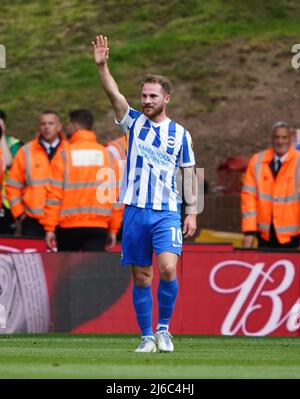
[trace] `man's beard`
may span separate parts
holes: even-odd
[[[155,109],[152,107],[144,106],[142,107],[143,111],[144,114],[150,118],[148,119],[153,119],[160,115],[163,111],[164,107],[162,104],[161,106]],[[146,110],[148,107],[148,109],[145,113],[145,108]],[[150,109],[150,114],[149,112]]]

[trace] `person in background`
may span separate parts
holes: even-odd
[[[127,150],[127,142],[124,134],[122,136],[117,138],[117,139],[109,141],[106,145],[107,148],[117,160],[126,160],[127,158],[126,152]]]
[[[21,221],[21,234],[24,236],[37,236],[44,237],[44,230],[40,220],[44,217],[46,198],[46,186],[49,180],[51,164],[57,155],[59,149],[63,148],[65,144],[65,140],[62,133],[62,127],[59,116],[55,111],[50,110],[46,110],[39,116],[38,129],[38,133],[36,138],[20,148],[13,161],[6,183],[6,194],[11,206],[11,211],[15,219]]]
[[[94,119],[90,111],[83,109],[77,109],[69,113],[69,121],[67,127],[67,135],[70,143],[61,151],[52,168],[52,179],[49,184],[44,222],[44,226],[46,233],[46,244],[51,250],[66,251],[98,251],[111,250],[116,242],[116,236],[120,227],[122,215],[120,204],[116,203],[118,194],[117,190],[118,172],[118,166],[117,162],[107,149],[97,141],[96,134],[92,131]]]
[[[259,248],[298,248],[300,235],[300,201],[299,197],[300,189],[300,153],[292,145],[292,132],[288,123],[284,121],[280,121],[275,123],[272,129],[272,147],[253,155],[250,160],[247,168],[241,195],[242,227],[244,234],[244,247],[251,248],[257,235]]]
[[[7,167],[4,174],[2,185],[2,207],[0,210],[0,234],[5,235],[15,235],[16,228],[16,224],[11,212],[9,202],[6,197],[6,182],[8,175],[9,171],[9,167]],[[6,126],[7,116],[4,110],[0,110],[0,123],[2,127],[2,130],[6,140],[8,147],[13,158],[16,154],[19,149],[23,144],[21,140],[11,134],[7,134],[6,130]]]

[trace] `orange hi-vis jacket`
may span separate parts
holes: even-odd
[[[288,152],[276,177],[274,177],[269,165],[275,154],[274,149],[270,148],[262,152],[256,154],[250,159],[245,176],[243,188],[241,194],[242,226],[242,231],[247,232],[258,231],[263,239],[268,241],[270,237],[270,229],[271,223],[273,223],[278,240],[282,244],[288,243],[291,238],[300,234],[300,152],[291,147]]]
[[[79,130],[73,134],[67,147],[61,151],[53,166],[51,178],[48,187],[45,216],[43,223],[46,231],[54,231],[57,225],[63,228],[86,227],[93,227],[104,228],[113,233],[117,233],[121,225],[122,219],[122,204],[117,203],[118,195],[118,165],[115,159],[104,146],[98,143],[94,132],[86,130]]]
[[[122,160],[126,160],[127,156],[127,143],[125,135],[124,135],[120,137],[107,143],[106,146],[117,159]]]
[[[2,206],[2,187],[4,176],[3,158],[3,156],[2,150],[0,147],[0,209]]]
[[[66,142],[61,133],[61,140],[56,152],[50,162],[46,151],[39,141],[39,136],[19,149],[13,161],[6,183],[6,194],[11,206],[11,212],[16,219],[24,213],[30,217],[34,218],[40,221],[44,214],[46,201],[46,188],[50,175],[50,169],[61,148],[63,148]]]

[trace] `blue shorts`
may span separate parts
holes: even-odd
[[[153,249],[156,255],[163,252],[172,252],[181,255],[182,245],[181,216],[179,212],[161,210],[163,211],[126,205],[123,218],[123,228],[121,265],[152,266]]]

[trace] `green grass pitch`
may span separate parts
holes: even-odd
[[[143,354],[133,352],[139,342],[139,335],[87,335],[51,334],[21,335],[0,335],[0,378],[43,379],[128,379],[132,378],[155,379],[161,378],[166,379],[180,378],[189,379],[241,379],[271,379],[300,378],[300,337],[243,337],[201,336],[197,335],[189,336],[178,335],[174,337],[175,352],[171,353],[155,353]]]

